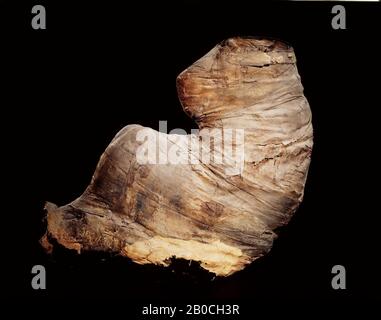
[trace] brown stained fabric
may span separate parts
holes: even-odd
[[[48,239],[54,239],[66,248],[80,251],[95,250],[120,253],[141,264],[150,263],[167,265],[170,257],[199,261],[202,267],[218,275],[227,276],[241,269],[270,250],[276,235],[273,230],[288,223],[302,199],[311,155],[313,134],[310,108],[305,97],[296,66],[296,60],[293,49],[284,43],[272,40],[232,38],[221,43],[179,75],[177,79],[178,94],[185,112],[194,119],[200,128],[244,129],[244,162],[242,172],[232,175],[226,174],[225,164],[139,164],[135,155],[141,143],[136,140],[136,135],[143,127],[136,125],[129,125],[120,131],[102,155],[90,184],[81,197],[67,205],[60,207],[47,203],[47,232],[40,243],[48,250],[52,250]],[[150,129],[146,129],[156,137],[159,145],[167,136]],[[169,137],[168,145],[178,144],[179,148],[187,148],[174,137]],[[188,135],[185,141],[202,137]]]

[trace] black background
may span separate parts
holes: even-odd
[[[380,3],[345,3],[347,14],[347,30],[332,30],[332,3],[234,1],[222,2],[182,1],[152,4],[147,2],[134,3],[61,1],[47,2],[39,1],[26,4],[1,3],[1,79],[2,132],[3,190],[2,235],[4,252],[3,293],[12,299],[47,305],[65,298],[75,304],[86,304],[87,300],[131,308],[133,313],[140,313],[140,305],[149,303],[234,302],[247,306],[279,305],[285,302],[295,305],[311,302],[348,306],[358,302],[381,300],[379,277],[380,265],[379,205],[379,139]],[[183,128],[189,131],[196,126],[184,113],[177,98],[175,83],[176,76],[219,42],[231,36],[261,36],[274,37],[288,42],[295,48],[299,71],[313,113],[314,147],[304,201],[289,225],[281,233],[270,254],[230,277],[215,279],[194,264],[189,268],[187,261],[177,261],[168,269],[152,266],[139,266],[124,258],[92,253],[80,255],[59,249],[51,256],[45,255],[38,242],[44,231],[43,207],[46,200],[62,205],[71,201],[81,194],[89,182],[99,157],[115,134],[125,125],[137,123],[157,129],[159,120],[168,120],[169,129]],[[47,290],[37,292],[31,288],[31,267],[36,264],[45,265],[47,272]],[[44,3],[47,11],[47,30],[32,30],[31,25],[31,6]],[[331,287],[331,267],[337,264],[345,265],[347,272],[347,290],[334,291]]]

